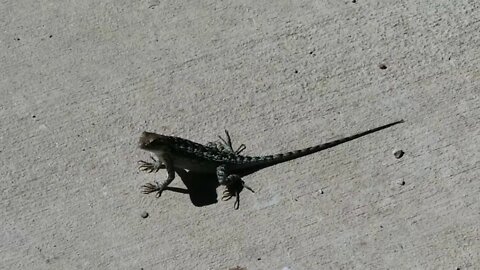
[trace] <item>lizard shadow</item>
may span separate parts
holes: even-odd
[[[185,169],[176,168],[175,171],[187,188],[188,189],[172,187],[168,187],[164,190],[168,190],[176,192],[185,194],[189,194],[191,202],[194,206],[201,207],[217,203],[218,202],[216,189],[219,185],[216,174],[211,174],[199,173],[183,170]]]
[[[173,187],[167,187],[164,189],[178,193],[189,194],[192,204],[197,207],[207,206],[213,204],[218,203],[218,195],[216,190],[219,185],[218,179],[216,174],[194,172],[179,168],[175,168],[176,173],[188,189]],[[239,181],[237,186],[233,186],[231,191],[238,192],[235,196],[237,198],[234,207],[238,209],[240,202],[240,192],[245,188],[249,189],[251,192],[255,192],[250,188],[242,183],[244,181]],[[239,176],[244,177],[260,170],[259,167],[251,170],[246,170],[238,174]],[[232,196],[226,199],[222,198],[222,200],[229,200]]]

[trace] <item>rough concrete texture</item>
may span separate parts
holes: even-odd
[[[31,1],[22,0],[0,2],[1,166],[0,269],[429,269],[480,269],[480,101],[480,2],[471,0],[405,1],[378,0],[338,1],[253,1],[249,0],[205,1],[122,1]],[[233,201],[216,201],[222,193],[207,185],[202,193],[166,191],[161,198],[140,193],[141,184],[165,178],[165,173],[147,174],[137,172],[136,161],[150,156],[135,147],[141,130],[185,137],[202,143],[216,139],[227,127],[236,145],[246,143],[248,155],[269,154],[306,147],[403,118],[406,123],[317,154],[266,169],[244,179],[257,193],[243,192],[240,210],[233,211]],[[202,179],[183,183],[179,177],[171,185],[180,189],[202,187]],[[402,149],[406,154],[397,160],[393,153]]]

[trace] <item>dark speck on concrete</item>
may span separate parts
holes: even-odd
[[[398,150],[394,152],[394,154],[395,158],[399,159],[402,158],[405,153],[405,152],[401,150]]]

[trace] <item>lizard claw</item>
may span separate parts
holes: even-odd
[[[207,142],[206,146],[217,149],[218,151],[232,153],[236,155],[240,155],[246,148],[245,144],[241,144],[235,151],[233,148],[231,138],[227,130],[225,130],[226,138],[225,140],[223,137],[219,136],[219,140],[214,142]]]
[[[157,192],[156,196],[158,199],[161,195],[164,189],[165,188],[161,188],[163,187],[157,184],[146,183],[145,185],[142,185],[143,190],[142,191],[143,194],[147,194],[155,192]]]
[[[148,172],[149,173],[153,172],[154,168],[153,164],[145,161],[144,160],[140,160],[136,163],[139,165],[138,168],[139,170]]]
[[[227,201],[231,199],[232,197],[236,197],[235,203],[234,204],[234,208],[235,210],[239,209],[240,199],[240,192],[245,188],[253,193],[255,193],[253,189],[246,185],[244,181],[242,180],[238,180],[240,181],[236,181],[231,184],[226,186],[226,188],[223,192],[222,201]]]
[[[139,170],[144,171],[148,173],[157,172],[162,168],[165,168],[165,166],[158,161],[152,157],[150,158],[154,161],[153,163],[144,161],[145,160],[140,160],[137,162],[139,166],[138,167]]]

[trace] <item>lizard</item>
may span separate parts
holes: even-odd
[[[222,200],[228,200],[233,197],[238,198],[233,208],[238,209],[239,203],[239,194],[242,189],[245,188],[253,192],[253,190],[245,184],[242,178],[259,170],[281,163],[309,155],[367,135],[393,126],[404,122],[403,119],[395,122],[381,126],[325,143],[302,149],[273,155],[257,156],[240,155],[245,148],[243,143],[237,150],[233,150],[231,139],[226,130],[227,141],[220,137],[221,142],[210,142],[205,145],[178,137],[172,136],[162,135],[150,132],[143,132],[140,137],[138,144],[140,149],[151,152],[156,158],[152,157],[153,162],[149,162],[142,160],[138,161],[139,169],[150,173],[157,172],[161,169],[166,169],[167,173],[167,179],[161,182],[155,181],[155,184],[148,183],[142,186],[144,195],[156,192],[156,197],[160,197],[162,193],[175,178],[175,168],[184,169],[195,172],[215,174],[219,184],[226,187]]]

